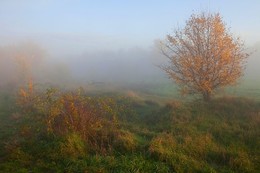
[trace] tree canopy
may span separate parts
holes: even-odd
[[[203,12],[199,14],[192,14],[190,18],[187,20],[184,28],[176,28],[172,34],[167,35],[166,40],[161,42],[160,47],[163,54],[169,59],[169,63],[161,68],[170,76],[168,77],[173,80],[180,86],[184,94],[201,94],[206,101],[210,99],[217,89],[230,85],[236,84],[238,80],[243,74],[246,62],[249,55],[245,50],[244,42],[238,37],[236,37],[231,34],[229,29],[223,21],[221,15],[217,13],[212,14]]]

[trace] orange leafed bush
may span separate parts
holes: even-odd
[[[46,92],[36,92],[31,82],[28,87],[20,90],[18,99],[18,103],[23,111],[35,121],[41,121],[47,132],[55,135],[64,136],[71,133],[76,133],[90,145],[96,149],[106,150],[110,148],[113,142],[116,138],[120,138],[118,126],[117,115],[123,107],[118,106],[115,99],[107,97],[89,97],[84,94],[82,90],[78,90],[77,92],[62,92],[55,89],[47,89]]]

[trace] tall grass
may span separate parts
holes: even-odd
[[[259,148],[260,144],[260,102],[244,98],[224,97],[215,99],[208,103],[197,101],[182,102],[176,100],[162,106],[152,101],[111,95],[101,96],[89,95],[82,91],[64,91],[49,89],[45,91],[39,91],[29,87],[20,92],[18,103],[12,98],[7,103],[2,96],[0,100],[6,106],[0,106],[1,126],[0,143],[2,148],[0,152],[0,172],[82,172],[107,173],[125,172],[142,173],[199,172],[246,172],[258,172],[260,168]]]

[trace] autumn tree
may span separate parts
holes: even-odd
[[[173,34],[168,34],[166,40],[161,42],[160,48],[164,56],[168,57],[169,64],[161,67],[169,76],[173,80],[181,87],[182,94],[201,94],[204,100],[206,101],[210,100],[211,96],[220,88],[231,85],[236,84],[239,78],[242,76],[246,61],[249,55],[245,51],[243,41],[238,37],[233,36],[230,32],[219,13],[214,14],[206,13],[202,13],[198,14],[192,14],[190,18],[186,22],[185,27],[174,30]]]
[[[17,76],[19,79],[20,83],[22,83],[24,84],[31,80],[32,80],[34,74],[39,68],[42,64],[42,60],[43,60],[45,55],[45,51],[38,45],[32,42],[28,42],[12,47],[11,56],[14,60],[16,66]]]

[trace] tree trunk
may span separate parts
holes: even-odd
[[[211,101],[211,94],[208,92],[204,92],[203,95],[203,99],[206,103],[207,102]]]

